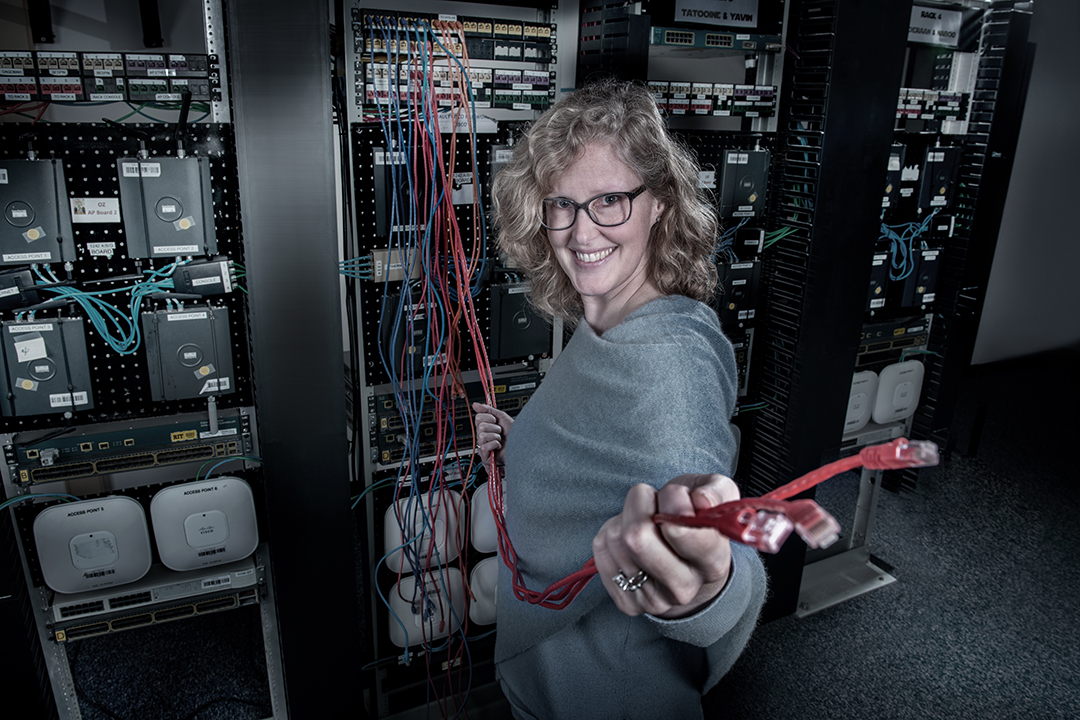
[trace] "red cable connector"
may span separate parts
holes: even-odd
[[[936,444],[926,441],[910,441],[905,438],[898,438],[890,443],[865,447],[856,455],[830,463],[768,493],[761,498],[748,498],[718,505],[691,516],[655,514],[654,521],[689,527],[712,527],[731,539],[750,545],[763,552],[776,553],[794,528],[810,548],[827,547],[838,539],[840,526],[831,515],[812,500],[786,500],[842,472],[862,467],[875,470],[898,469],[935,465],[940,461]]]

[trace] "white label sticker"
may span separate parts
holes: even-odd
[[[16,286],[0,289],[0,298],[5,297],[16,295],[20,293],[20,288]]]
[[[213,378],[206,380],[203,387],[200,391],[200,395],[207,392],[216,392],[221,391],[223,392],[230,389],[230,380],[227,376],[222,378]]]
[[[140,173],[142,177],[160,177],[161,173],[161,168],[160,163],[144,162],[140,164]]]
[[[121,222],[119,198],[70,198],[70,205],[73,223],[117,223]]]
[[[8,184],[8,173],[7,169],[0,168],[0,184]]]
[[[168,321],[183,321],[197,319],[207,319],[209,313],[205,312],[171,313],[166,316]]]
[[[14,342],[17,357],[20,363],[46,358],[47,352],[44,339],[40,335],[36,334],[24,336]]]
[[[213,276],[211,277],[197,278],[192,280],[192,287],[220,284],[222,281],[221,277],[217,276]]]
[[[51,407],[69,407],[88,404],[89,400],[87,391],[73,393],[68,393],[50,394],[49,399]]]
[[[179,246],[162,246],[154,247],[152,250],[154,255],[177,255],[194,254],[199,251],[199,245],[181,245]]]
[[[222,429],[215,433],[205,432],[199,432],[199,438],[202,439],[237,435],[239,431],[235,428],[225,428],[227,429]]]
[[[48,252],[42,253],[25,253],[5,254],[1,255],[4,262],[21,262],[52,261],[52,254]]]
[[[53,324],[47,322],[47,324],[13,325],[8,327],[8,331],[13,334],[17,333],[34,332],[45,332],[52,331],[54,328]]]
[[[115,253],[116,245],[114,242],[95,242],[93,243],[87,243],[86,246],[92,257],[103,257],[111,259]]]
[[[122,163],[122,177],[139,177],[139,163],[135,162],[126,162]]]
[[[231,575],[224,575],[218,577],[208,578],[204,578],[201,583],[201,588],[204,590],[214,588],[223,587],[231,585]]]
[[[524,383],[512,385],[507,388],[507,392],[514,392],[527,389],[533,389],[537,387],[537,385],[534,381],[529,383]]]

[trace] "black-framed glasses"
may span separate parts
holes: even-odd
[[[565,197],[548,198],[542,201],[541,222],[542,226],[550,230],[567,230],[575,223],[578,210],[584,210],[595,224],[605,227],[613,227],[626,223],[631,217],[634,198],[645,192],[647,186],[643,185],[634,190],[603,193],[580,203]]]

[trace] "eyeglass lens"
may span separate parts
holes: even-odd
[[[608,227],[623,224],[629,219],[632,209],[632,200],[629,193],[620,192],[600,195],[582,204],[577,203],[566,198],[557,198],[544,200],[543,205],[544,211],[543,224],[550,229],[561,230],[573,226],[578,208],[584,208],[595,224]]]

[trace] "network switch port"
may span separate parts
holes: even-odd
[[[58,631],[56,638],[59,641],[71,641],[99,635],[106,634],[111,630],[109,623],[105,622],[100,622],[66,629],[62,631]]]

